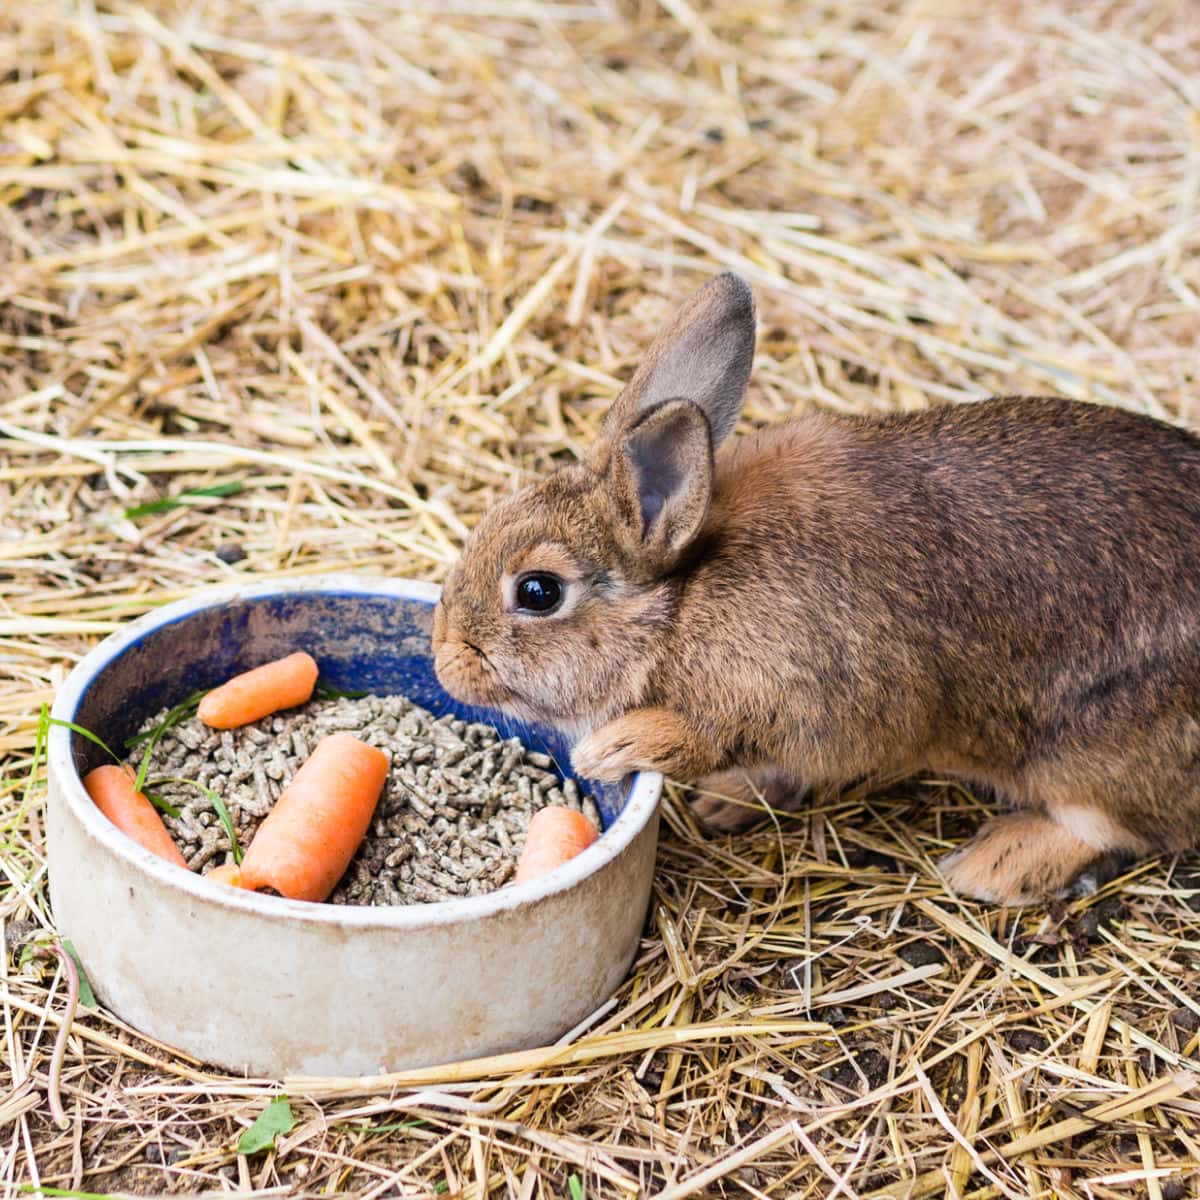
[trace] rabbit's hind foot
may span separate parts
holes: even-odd
[[[990,819],[970,841],[942,860],[938,867],[950,888],[961,896],[1011,906],[1037,904],[1052,898],[1088,894],[1112,876],[1116,855],[1082,840],[1066,826],[1042,810],[1023,810]]]

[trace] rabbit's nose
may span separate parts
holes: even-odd
[[[441,599],[434,607],[431,639],[436,655],[452,650],[456,652],[464,643],[464,631],[461,619],[461,612],[455,615]]]

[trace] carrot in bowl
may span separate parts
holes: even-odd
[[[551,871],[577,855],[598,839],[598,832],[590,820],[580,812],[561,806],[548,806],[535,813],[528,828],[525,844],[519,859],[515,879],[516,883],[527,882]]]
[[[205,695],[199,704],[198,715],[201,721],[213,728],[230,729],[245,725],[278,711],[304,703],[311,697],[318,675],[318,665],[307,652],[297,652],[282,658],[262,665],[235,676]]]
[[[359,846],[371,821],[390,766],[386,754],[348,733],[334,733],[321,740],[263,821],[241,863],[241,886],[253,890],[269,888],[288,898],[323,902],[333,890]]]
[[[240,867],[234,863],[228,863],[217,867],[206,873],[203,877],[206,881],[222,884],[232,887],[242,887]]]
[[[186,861],[148,798],[134,787],[135,776],[128,766],[105,765],[92,770],[83,779],[84,787],[98,808],[116,827],[143,847],[165,860],[185,869],[189,869]]]

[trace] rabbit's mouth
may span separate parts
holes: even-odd
[[[500,667],[481,646],[467,638],[439,604],[435,610],[432,640],[435,674],[442,687],[455,699],[466,704],[497,709],[524,722],[548,723],[556,726],[561,722],[558,714],[533,698],[503,677]]]
[[[432,644],[435,674],[442,687],[454,698],[465,703],[499,708],[511,698],[509,690],[500,683],[493,665],[479,646],[463,637],[460,631],[448,617],[443,603],[439,602],[435,607],[433,617]]]
[[[456,644],[440,643],[435,656],[435,672],[440,683],[451,696],[463,703],[496,709],[523,722],[548,723],[559,728],[562,723],[559,717],[533,701],[512,686],[501,681],[494,665],[484,651],[469,641],[463,640]]]
[[[465,640],[451,642],[445,639],[436,646],[434,666],[437,678],[446,691],[457,700],[469,704],[506,709],[520,699],[513,691],[499,680],[494,667],[479,647]]]

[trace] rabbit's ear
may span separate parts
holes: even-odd
[[[697,405],[686,399],[672,399],[641,414],[632,426],[617,435],[607,466],[605,485],[619,538],[628,553],[652,575],[669,570],[698,533],[710,506],[713,482],[712,441],[707,418]]]
[[[753,359],[755,343],[755,306],[751,288],[738,276],[728,272],[710,281],[686,301],[669,327],[655,340],[637,372],[615,403],[604,421],[604,435],[615,439],[623,428],[631,427],[642,414],[667,400],[685,397],[701,409],[707,419],[713,447],[718,446],[733,429],[740,414]]]

